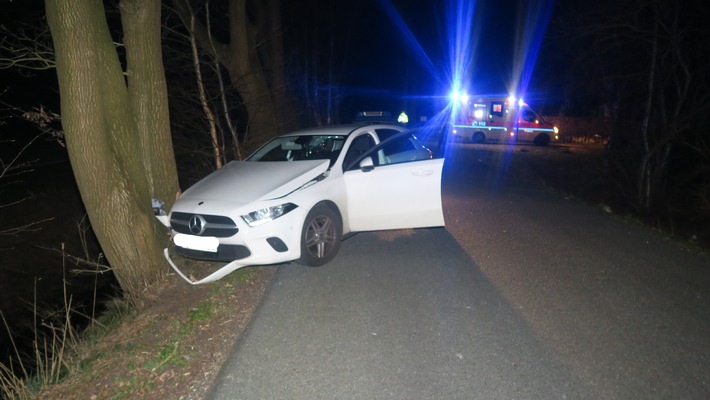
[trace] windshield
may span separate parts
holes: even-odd
[[[278,137],[269,142],[246,160],[251,161],[289,161],[308,160],[329,159],[332,165],[336,160],[342,149],[347,136],[337,135],[305,135],[301,136],[288,136]]]

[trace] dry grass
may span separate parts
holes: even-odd
[[[67,361],[67,354],[78,352],[80,343],[78,332],[72,322],[73,307],[72,300],[68,295],[66,285],[64,285],[64,301],[62,310],[58,313],[45,313],[41,315],[37,309],[36,288],[34,306],[34,337],[31,354],[27,356],[21,353],[14,341],[12,333],[4,314],[0,310],[0,316],[6,329],[9,333],[15,357],[11,358],[9,363],[0,365],[0,393],[6,398],[19,400],[32,398],[33,392],[38,388],[59,382],[64,375],[68,373],[71,366]],[[64,275],[67,267],[63,265]]]
[[[65,291],[64,306],[58,311],[40,313],[35,309],[35,336],[30,354],[22,354],[13,343],[15,355],[10,363],[0,365],[0,397],[19,400],[32,399],[125,399],[133,398],[154,399],[200,399],[204,397],[240,333],[245,328],[268,285],[275,270],[272,266],[239,270],[215,284],[192,287],[174,275],[167,276],[165,280],[151,290],[145,306],[139,313],[133,312],[124,300],[117,299],[100,318],[94,320],[86,330],[79,333],[72,323],[72,301]],[[215,267],[211,263],[183,260],[186,268],[197,273]],[[4,315],[0,313],[6,329],[10,330]]]
[[[35,398],[40,399],[168,399],[203,399],[237,339],[249,321],[275,271],[274,267],[260,267],[240,270],[213,284],[193,287],[171,274],[158,288],[144,311],[120,319],[118,325],[97,335],[91,332],[84,336],[80,350],[70,356],[71,373],[59,383],[45,385]]]

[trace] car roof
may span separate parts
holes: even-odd
[[[366,127],[373,129],[391,129],[404,130],[401,125],[389,124],[374,124],[363,122],[363,123],[336,125],[331,125],[307,128],[290,132],[280,136],[292,136],[315,135],[323,135],[327,134],[332,135],[341,135],[346,136],[361,128]]]

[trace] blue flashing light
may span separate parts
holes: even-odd
[[[453,90],[450,96],[452,102],[456,103],[460,102],[461,103],[466,103],[469,101],[470,97],[464,92],[463,93],[456,90]]]

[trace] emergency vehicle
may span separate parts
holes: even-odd
[[[541,118],[531,107],[520,99],[493,97],[476,97],[458,96],[454,108],[454,121],[451,131],[455,137],[476,143],[495,142],[505,142],[509,143],[528,142],[543,146],[559,139],[559,131],[557,127]]]

